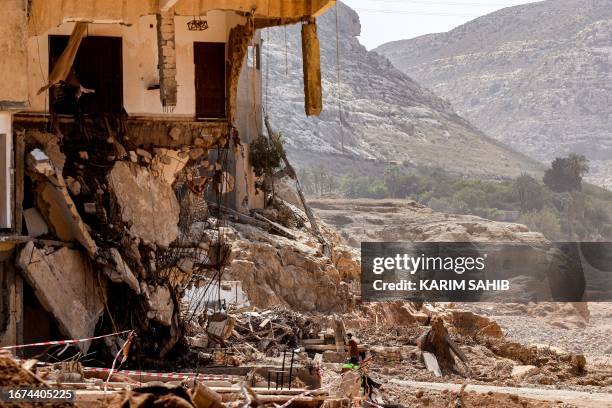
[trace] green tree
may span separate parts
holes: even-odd
[[[464,202],[469,210],[474,210],[478,208],[488,207],[486,194],[484,191],[472,186],[467,186],[456,192],[453,197],[455,200]]]
[[[582,181],[583,177],[589,170],[589,162],[583,155],[571,154],[565,158],[556,158],[553,162],[550,169],[546,170],[543,180],[546,185],[553,191],[558,192],[582,191]]]
[[[537,180],[527,174],[523,174],[516,178],[513,183],[513,196],[519,202],[521,214],[522,213],[535,210],[541,210],[544,205],[544,192],[543,188]]]
[[[384,183],[384,181],[376,180],[369,184],[367,196],[368,198],[381,199],[389,197],[389,194],[387,188]]]

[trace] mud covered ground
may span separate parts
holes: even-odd
[[[562,304],[516,305],[494,304],[490,305],[474,304],[465,304],[461,306],[479,313],[489,316],[501,326],[507,338],[529,344],[541,344],[559,348],[571,352],[584,354],[589,364],[598,365],[612,365],[612,303],[588,303],[589,317],[584,319],[574,313],[571,308]]]

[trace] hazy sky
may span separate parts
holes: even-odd
[[[533,0],[342,0],[359,13],[362,26],[361,42],[369,49],[390,41],[416,37],[424,34],[449,31],[449,30],[475,18],[505,7],[533,2]]]

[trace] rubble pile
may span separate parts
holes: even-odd
[[[69,366],[29,363],[35,376],[56,386],[77,386],[92,392],[98,405],[136,407],[153,405],[187,407],[275,406],[347,406],[353,401],[422,405],[482,401],[483,397],[461,392],[401,395],[393,381],[419,381],[436,384],[465,381],[498,386],[550,386],[556,384],[605,390],[612,388],[610,367],[590,366],[582,354],[510,341],[497,321],[465,305],[394,302],[362,305],[359,296],[360,261],[355,249],[348,247],[334,230],[322,223],[314,228],[311,214],[298,208],[300,200],[283,194],[267,197],[266,208],[241,213],[223,204],[236,181],[226,172],[220,150],[226,147],[193,137],[192,147],[161,148],[136,146],[120,121],[85,122],[63,137],[72,139],[69,148],[57,136],[29,129],[26,162],[31,191],[24,201],[27,232],[34,238],[22,247],[16,262],[44,308],[51,314],[63,336],[75,339],[132,330],[127,341],[115,336],[96,343],[84,343]],[[475,224],[461,221],[467,235],[472,228],[498,238],[512,233],[529,242],[542,239],[518,227],[478,229]],[[90,353],[102,367],[121,361],[114,373],[82,366],[77,360]],[[426,225],[426,240],[446,231],[443,219]],[[588,320],[588,308],[575,304],[576,324]],[[558,312],[543,305],[528,312],[547,315]],[[412,227],[431,214],[420,207]],[[506,401],[507,396],[494,396],[485,404]],[[128,372],[128,367],[151,371]],[[205,377],[219,372],[222,378]],[[511,399],[508,406],[522,401]]]
[[[397,324],[397,317],[390,313],[388,320],[380,311],[381,305],[364,305],[353,312],[342,316],[346,330],[357,334],[375,363],[370,366],[369,373],[382,380],[392,378],[430,382],[453,381],[469,379],[472,383],[493,384],[504,386],[544,386],[554,384],[588,385],[609,389],[612,383],[609,379],[610,368],[605,366],[589,365],[583,355],[569,352],[549,346],[537,345],[525,345],[505,339],[504,335],[498,324],[489,318],[449,304],[432,305],[426,304],[418,311],[414,305],[398,303],[385,303],[385,311],[401,310],[399,314],[408,323]],[[436,369],[429,367],[427,353],[434,357]],[[340,368],[329,362],[325,366],[339,372]]]
[[[10,353],[2,351],[0,354],[0,386],[4,387],[26,385],[31,386],[40,385],[44,382],[24,367],[17,363],[12,357]]]
[[[29,360],[22,364],[16,361],[9,352],[0,351],[0,387],[7,389],[26,388],[39,388],[43,387],[48,388],[49,384],[32,370],[36,362],[35,360]],[[6,402],[1,406],[9,408],[24,408],[34,406],[43,406],[43,403],[35,404],[24,402],[16,401],[12,403]],[[74,404],[66,402],[51,402],[49,403],[44,403],[44,406],[54,408],[72,407]]]
[[[37,238],[25,245],[18,258],[18,264],[46,310],[55,318],[62,333],[71,338],[84,338],[100,333],[134,330],[138,333],[130,358],[155,365],[173,351],[177,357],[188,344],[182,340],[192,320],[210,305],[184,313],[184,296],[190,290],[203,291],[224,279],[240,281],[249,305],[265,308],[278,304],[298,311],[347,312],[354,304],[355,298],[346,282],[358,278],[361,266],[357,257],[330,228],[323,226],[314,234],[304,213],[279,198],[273,198],[265,210],[254,211],[249,214],[239,213],[224,206],[224,197],[233,190],[235,181],[225,168],[221,139],[198,137],[195,129],[171,128],[168,135],[169,140],[191,140],[190,144],[178,145],[175,149],[148,147],[132,134],[121,117],[77,118],[77,126],[63,128],[59,126],[53,134],[36,127],[26,129],[26,168],[32,190],[24,202],[28,234]],[[121,344],[107,344],[106,361],[110,360]]]
[[[246,369],[245,376],[229,376],[224,380],[205,379],[205,374],[173,373],[162,379],[150,374],[119,370],[110,377],[107,372],[95,372],[76,364],[42,365],[30,364],[37,376],[57,386],[76,387],[93,391],[97,402],[106,406],[144,406],[151,403],[190,407],[210,406],[225,407],[242,406],[245,402],[262,406],[291,403],[301,406],[344,406],[367,399],[377,404],[406,404],[416,406],[507,406],[550,407],[552,403],[501,392],[454,391],[443,389],[448,384],[466,382],[496,387],[542,387],[563,385],[603,393],[612,391],[612,378],[609,367],[589,366],[582,355],[539,345],[525,345],[507,340],[495,329],[496,323],[486,317],[450,305],[425,305],[420,310],[414,305],[405,305],[404,310],[416,315],[411,323],[396,325],[394,319],[379,319],[376,327],[361,324],[376,319],[370,306],[359,306],[351,312],[332,316],[320,314],[304,314],[281,307],[262,309],[253,308],[202,315],[187,327],[190,356],[198,359],[201,369]],[[349,348],[345,342],[346,333],[357,335],[362,359],[357,370],[348,366]],[[402,383],[439,384],[442,388],[407,391]],[[110,394],[101,394],[104,388],[112,390]],[[428,316],[428,321],[422,321],[421,313]],[[363,384],[368,384],[364,395]]]
[[[260,312],[256,311],[250,311],[244,312],[236,316],[235,333],[232,335],[238,340],[248,342],[256,347],[260,352],[267,352],[275,347],[292,348],[297,348],[303,339],[318,338],[322,328],[321,324],[301,314],[287,310],[283,310],[278,308],[265,310]]]
[[[231,256],[225,273],[227,278],[241,281],[248,295],[252,305],[263,308],[281,304],[298,311],[311,312],[332,312],[347,311],[353,301],[349,288],[331,259],[323,254],[321,245],[316,238],[304,231],[295,231],[296,240],[276,235],[251,225],[232,223],[226,237],[232,245]],[[330,250],[335,253],[334,246]]]
[[[221,364],[229,366],[238,366],[256,363],[261,363],[268,357],[276,358],[299,347],[305,339],[318,339],[325,319],[319,316],[307,316],[279,306],[273,309],[261,310],[255,309],[239,312],[233,312],[229,315],[222,313],[200,316],[197,323],[193,323],[187,326],[187,340],[191,350],[197,352],[198,361],[204,364]],[[301,355],[295,355],[296,362],[308,363],[308,359]]]
[[[75,338],[91,336],[95,330],[116,331],[117,327],[137,330],[140,335],[137,345],[143,355],[163,357],[177,344],[182,335],[182,328],[178,318],[180,296],[198,268],[213,268],[208,251],[211,245],[206,241],[202,247],[174,249],[179,233],[181,206],[175,192],[177,178],[183,177],[182,185],[189,184],[194,165],[213,171],[215,165],[191,159],[199,157],[190,149],[144,149],[132,143],[122,120],[84,120],[62,137],[71,140],[59,150],[55,147],[62,144],[62,138],[37,130],[28,130],[27,170],[33,186],[32,211],[38,211],[49,228],[59,250],[52,252],[48,241],[30,242],[21,253],[19,265],[36,291],[41,293],[47,310],[51,311],[65,334]],[[78,250],[65,247],[75,240],[87,251],[84,258]],[[83,298],[81,309],[65,302],[66,298]],[[50,291],[44,277],[52,283],[62,282],[54,293]],[[101,327],[95,326],[105,310],[110,314]],[[156,341],[149,343],[147,333],[155,334]],[[66,279],[72,267],[74,279]],[[46,265],[46,271],[40,271],[41,265]],[[123,299],[119,303],[108,299]],[[72,285],[75,293],[69,293]]]

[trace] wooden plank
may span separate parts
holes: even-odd
[[[307,116],[317,116],[321,113],[323,105],[321,78],[320,43],[318,38],[316,22],[312,21],[302,25],[302,42],[303,60],[304,82],[305,104],[305,111]]]
[[[301,339],[300,341],[304,346],[315,345],[323,345],[325,344],[325,340],[321,338],[317,339]]]
[[[297,240],[297,238],[290,230],[279,224],[270,220],[258,213],[254,213],[254,218],[267,224],[269,228],[276,232],[285,237],[293,240]]]
[[[334,344],[325,344],[321,345],[313,344],[308,344],[301,347],[307,351],[316,351],[320,352],[327,351],[337,351],[336,345]],[[345,344],[344,350],[348,350],[348,349]]]
[[[344,351],[345,347],[345,336],[346,332],[345,327],[343,322],[340,318],[336,317],[334,319],[334,334],[335,338],[336,352]]]

